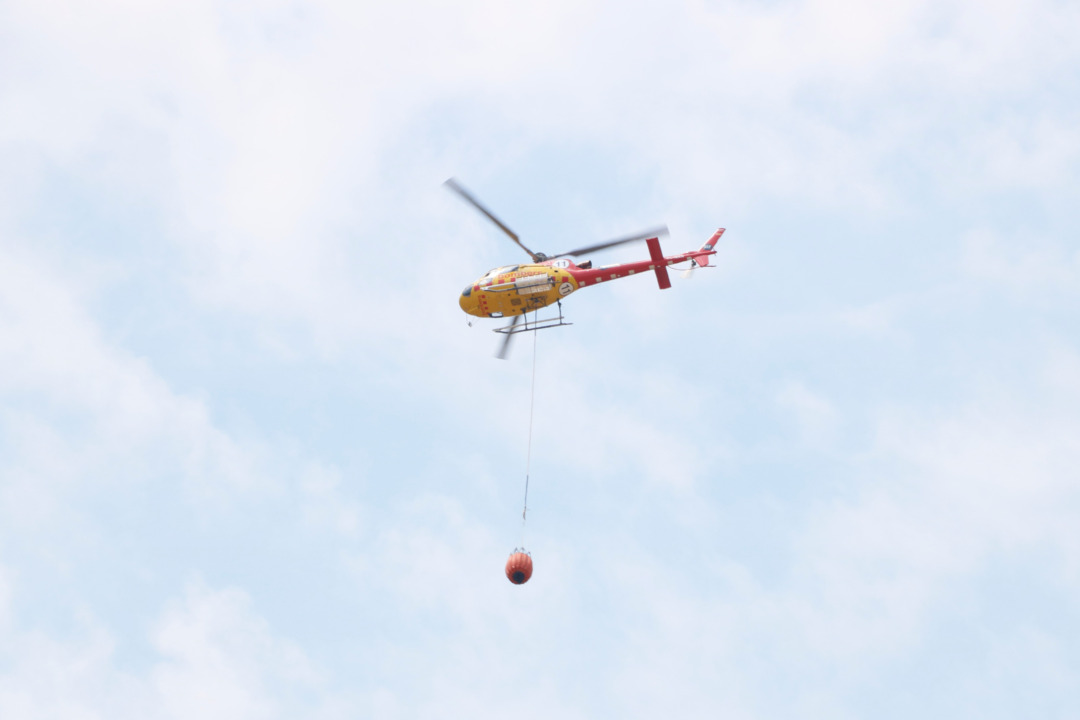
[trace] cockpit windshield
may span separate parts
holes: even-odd
[[[483,279],[490,279],[500,275],[517,271],[519,266],[515,265],[513,266],[506,266],[494,269],[488,272]]]

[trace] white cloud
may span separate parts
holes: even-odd
[[[12,633],[5,639],[3,655],[7,668],[0,678],[0,712],[4,717],[21,720],[33,718],[73,718],[89,720],[104,717],[155,717],[144,688],[132,677],[112,666],[116,645],[115,638],[102,626],[91,618],[84,615],[75,619],[77,630],[70,642],[63,642],[39,633]]]
[[[832,403],[826,398],[814,392],[801,383],[792,381],[781,387],[776,395],[776,402],[784,409],[792,414],[797,424],[798,431],[803,440],[814,445],[828,445],[837,430],[837,413]]]
[[[1011,239],[1002,238],[998,230],[980,229],[970,232],[964,239],[961,267],[965,274],[977,282],[993,288],[1002,288],[1020,300],[1042,302],[1075,296],[1080,285],[1080,243],[1072,238],[1048,238],[1026,233]]]
[[[193,584],[187,589],[183,602],[168,609],[154,630],[153,643],[162,659],[151,672],[151,684],[164,716],[172,718],[256,718],[293,717],[297,711],[318,713],[318,707],[306,708],[305,693],[320,690],[320,675],[298,647],[273,635],[266,622],[253,613],[247,593],[234,589],[215,591]]]
[[[12,593],[12,581],[10,576],[10,572],[4,565],[0,565],[0,637],[4,637],[7,633],[11,625],[12,611],[11,603]]]
[[[582,171],[566,147],[596,149],[611,177],[646,185],[615,202],[598,186],[567,210],[535,201],[552,229],[570,223],[601,236],[661,207],[674,227],[780,218],[810,209],[836,224],[770,245],[732,233],[747,281],[770,288],[771,251],[813,242],[861,213],[933,215],[919,206],[926,194],[983,206],[1018,188],[1060,196],[1076,174],[1078,134],[1060,86],[1075,75],[1077,11],[1051,3],[905,2],[871,10],[829,0],[760,7],[731,2],[631,8],[615,3],[534,6],[245,3],[8,5],[0,62],[17,70],[0,81],[0,178],[19,200],[4,210],[0,270],[0,381],[5,538],[43,538],[61,526],[74,543],[111,528],[72,498],[111,497],[181,479],[196,511],[223,507],[228,529],[253,542],[261,509],[286,507],[278,538],[322,527],[320,557],[349,556],[358,596],[384,614],[386,626],[340,673],[388,662],[357,691],[377,716],[491,714],[590,716],[616,705],[623,715],[850,715],[851,684],[893,659],[918,657],[952,587],[970,585],[1004,552],[1058,555],[1071,593],[1080,563],[1071,490],[1077,415],[1060,400],[1078,387],[1074,342],[1051,317],[1052,360],[1038,379],[1015,379],[1004,400],[965,384],[959,406],[883,394],[898,410],[866,409],[878,423],[878,445],[832,456],[856,477],[786,499],[778,489],[739,488],[736,463],[753,463],[764,432],[740,427],[758,404],[790,413],[806,446],[847,447],[849,397],[819,380],[791,338],[802,323],[836,323],[891,342],[920,362],[946,363],[950,379],[993,365],[964,347],[951,356],[925,349],[927,317],[957,318],[966,290],[1004,289],[1004,301],[1037,312],[1074,293],[1080,269],[1070,240],[1006,241],[1003,229],[967,235],[958,288],[839,303],[824,319],[802,309],[779,320],[748,312],[746,337],[770,336],[751,351],[715,333],[705,311],[668,312],[692,291],[655,301],[655,286],[626,284],[597,299],[588,335],[566,335],[541,381],[538,459],[566,469],[564,502],[598,523],[564,542],[542,537],[536,581],[522,590],[504,582],[499,522],[462,497],[502,496],[512,442],[524,448],[525,364],[494,365],[488,332],[466,333],[454,296],[504,245],[437,185],[463,171],[509,196],[543,197],[559,175],[530,176],[547,162]],[[154,627],[152,671],[126,674],[114,669],[119,638],[99,626],[75,640],[32,636],[15,615],[23,565],[0,577],[0,616],[22,644],[23,662],[0,685],[4,716],[295,716],[347,706],[309,659],[322,647],[315,636],[285,641],[252,608],[259,593],[191,586]],[[99,288],[138,270],[126,249],[113,247],[94,223],[88,246],[39,225],[56,178],[92,190],[101,215],[138,204],[156,219],[132,230],[148,253],[177,251],[161,280],[179,288],[176,315],[226,324],[231,340],[281,371],[282,382],[341,363],[350,376],[333,400],[365,407],[360,424],[395,411],[408,415],[416,455],[446,453],[460,426],[470,463],[431,459],[430,478],[406,477],[374,427],[359,427],[347,442],[299,430],[317,410],[269,428],[254,400],[180,390],[116,335],[125,318],[96,304]],[[734,560],[745,549],[716,543],[732,494],[775,506],[771,559]],[[379,454],[376,507],[361,505],[337,463],[353,441]],[[1075,675],[1043,632],[1010,629],[997,653],[1014,647],[1053,676]],[[705,365],[726,352],[734,377],[679,375],[691,363],[650,362],[654,346],[674,358],[693,334]],[[648,519],[635,527],[609,514],[615,487]],[[231,434],[215,413],[236,402],[252,436]],[[881,240],[843,237],[824,252],[879,251]],[[699,280],[729,289],[733,263]],[[620,347],[599,320],[601,311],[619,316]],[[872,370],[845,383],[853,393],[877,386]],[[111,269],[92,273],[76,265],[87,255]],[[65,675],[79,680],[68,696],[52,692]],[[686,538],[708,548],[687,560]],[[222,384],[247,371],[221,368]]]
[[[1074,659],[1065,650],[1067,641],[1046,631],[1064,620],[1010,616],[1009,604],[978,589],[1001,582],[998,566],[1011,562],[1034,568],[1020,582],[1049,582],[1073,602],[1080,589],[1074,528],[1080,509],[1074,484],[1080,418],[1072,406],[1045,415],[1017,397],[986,405],[975,402],[931,421],[919,413],[880,418],[877,444],[857,460],[859,479],[848,492],[831,499],[821,493],[791,527],[773,527],[783,540],[785,558],[779,578],[760,565],[733,562],[733,554],[753,554],[752,548],[694,547],[656,556],[640,543],[622,541],[590,550],[604,559],[590,568],[594,581],[619,588],[629,600],[619,603],[617,662],[602,675],[610,699],[644,718],[667,704],[686,717],[707,716],[718,708],[735,717],[783,717],[801,713],[859,717],[861,688],[873,686],[872,703],[925,691],[923,706],[931,715],[943,711],[940,692],[889,675],[913,662],[951,684],[949,698],[965,698],[993,716],[1001,716],[1000,700],[1014,699],[1015,686],[985,704],[985,672],[1003,678],[1020,667],[1053,707],[1068,698],[1067,679],[1076,676]],[[942,637],[944,616],[952,626],[954,613],[968,619],[988,655],[967,656],[971,666],[933,657],[938,651],[961,652]],[[695,556],[695,573],[669,564],[682,552]],[[982,625],[985,614],[995,616],[993,626]]]
[[[227,488],[242,488],[255,482],[252,457],[212,423],[201,401],[175,394],[145,361],[109,345],[85,308],[86,298],[70,289],[73,284],[21,251],[5,251],[0,262],[0,363],[4,369],[0,383],[5,403],[2,419],[9,442],[5,443],[8,481],[3,489],[10,508],[24,508],[20,498],[56,491],[69,492],[90,477],[101,487],[128,485],[144,474],[156,453],[168,453],[182,477],[188,479],[193,496],[213,497]]]
[[[805,537],[797,537],[801,587],[808,593],[802,611],[809,612],[805,625],[819,652],[848,652],[879,659],[895,652],[910,651],[926,640],[926,621],[956,587],[992,571],[993,558],[1003,555],[1057,558],[1068,571],[1070,593],[1076,593],[1077,543],[1064,540],[1063,528],[1073,525],[1080,511],[1073,488],[1073,469],[1080,458],[1073,439],[1080,428],[1080,418],[1072,410],[1042,412],[1014,399],[971,405],[950,416],[934,420],[919,416],[883,418],[868,475],[856,498],[817,507]]]
[[[1043,187],[1073,176],[1078,142],[1071,118],[1050,104],[1037,117],[1023,107],[1002,118],[938,112],[943,94],[974,99],[980,111],[1008,100],[1017,89],[1053,94],[1049,79],[1072,63],[1076,50],[1059,42],[1077,22],[1074,11],[1050,5],[905,2],[865,13],[847,3],[815,0],[762,9],[734,3],[633,11],[605,3],[496,11],[483,4],[447,8],[429,2],[387,9],[327,2],[304,7],[287,3],[227,8],[211,2],[147,8],[96,6],[92,16],[72,3],[46,14],[30,3],[12,6],[26,38],[8,49],[12,63],[27,69],[12,78],[4,135],[74,165],[87,182],[104,181],[112,193],[156,188],[152,202],[164,210],[170,237],[186,254],[191,291],[210,305],[258,317],[273,327],[297,322],[314,333],[314,348],[331,353],[373,329],[393,336],[392,324],[359,309],[391,305],[404,317],[417,317],[437,296],[398,278],[381,279],[389,264],[407,263],[418,278],[437,272],[445,257],[429,258],[431,247],[403,256],[413,229],[433,226],[405,221],[406,213],[434,214],[416,187],[434,188],[442,178],[430,165],[480,165],[501,176],[520,159],[521,149],[494,160],[482,134],[501,127],[529,147],[564,136],[602,145],[662,181],[664,204],[714,208],[720,198],[731,213],[766,195],[842,206],[901,207],[908,190],[893,179],[899,155],[947,187],[970,188],[991,178],[1001,187]],[[465,111],[464,132],[428,149],[442,112]],[[384,205],[405,200],[399,237],[385,232]],[[401,154],[417,145],[436,155],[406,165]],[[945,152],[911,155],[912,143]]]
[[[78,620],[79,633],[61,641],[40,633],[20,632],[8,636],[5,645],[6,670],[0,677],[0,713],[6,718],[159,718],[177,720],[192,718],[286,718],[302,714],[309,717],[337,717],[349,701],[326,691],[322,675],[296,645],[277,636],[253,608],[247,593],[237,589],[214,590],[197,583],[189,585],[183,597],[172,603],[155,623],[149,640],[155,654],[152,664],[145,668],[126,668],[118,657],[117,638],[99,622],[85,615]],[[309,700],[313,693],[321,698],[313,704]]]
[[[298,484],[302,501],[302,512],[305,522],[313,528],[331,528],[334,532],[346,537],[356,537],[360,529],[363,508],[357,503],[343,496],[341,488],[342,475],[338,469],[312,462],[302,472]]]

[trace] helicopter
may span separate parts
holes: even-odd
[[[459,299],[460,308],[469,315],[486,318],[512,318],[510,324],[494,330],[505,335],[496,357],[505,359],[513,335],[522,332],[573,324],[564,321],[561,300],[581,288],[652,271],[661,290],[672,287],[667,267],[689,261],[684,277],[697,267],[705,267],[725,229],[719,228],[699,249],[672,256],[663,256],[658,237],[667,234],[667,227],[662,227],[552,255],[532,251],[524,245],[516,234],[454,179],[450,178],[443,183],[488,218],[528,255],[532,262],[494,268],[465,288]],[[593,268],[591,259],[580,263],[570,260],[590,253],[643,240],[647,243],[650,259]],[[533,320],[531,327],[526,314],[535,311],[556,303],[560,312],[557,317]],[[518,323],[524,318],[523,327]]]

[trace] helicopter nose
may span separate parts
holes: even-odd
[[[477,300],[472,294],[472,285],[466,287],[459,298],[459,304],[462,310],[469,314],[474,314],[477,306]]]

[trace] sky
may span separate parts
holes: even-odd
[[[1073,718],[1080,714],[1080,49],[1080,7],[1055,0],[563,2],[523,5],[490,2],[0,1],[0,716],[6,719],[371,718]],[[441,185],[456,176],[534,249],[551,253],[667,223],[666,252],[693,250],[724,226],[714,265],[662,292],[648,275],[585,290],[563,303],[572,326],[519,337],[508,361],[494,359],[497,320],[469,322],[456,303],[462,287],[491,268],[526,259],[501,233]],[[536,564],[528,585],[506,582],[504,560],[524,542]],[[520,520],[536,357],[528,525]],[[640,259],[643,246],[598,253],[596,263]]]

